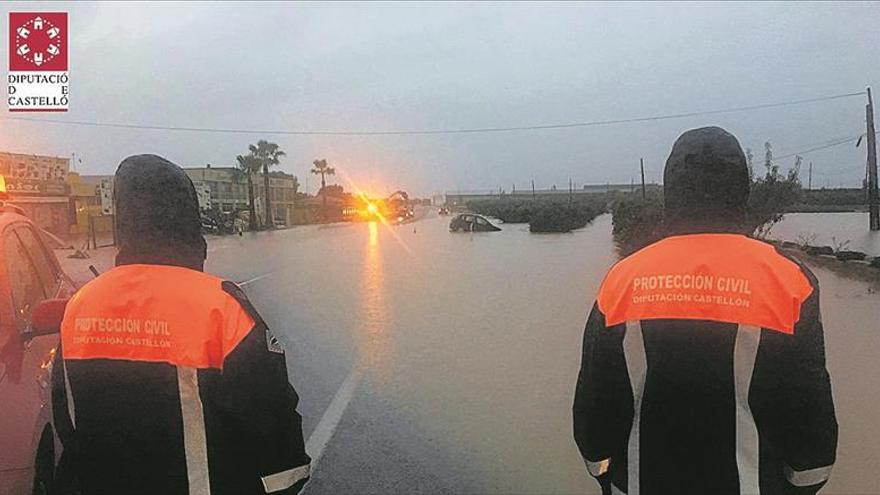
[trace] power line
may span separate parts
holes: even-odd
[[[788,153],[787,154],[773,157],[774,160],[779,160],[796,156],[837,146],[857,141],[859,136],[856,137],[844,138],[837,140],[831,141],[825,144],[816,146],[799,151]]]
[[[853,137],[839,139],[830,141],[825,144],[816,146],[803,150],[773,157],[774,160],[779,160],[805,154],[812,152],[821,150],[854,142],[865,136],[864,132],[863,134]],[[879,131],[874,134],[880,134],[880,131]]]
[[[865,136],[865,132],[859,135],[852,137],[841,138],[829,141],[824,144],[815,146],[798,151],[788,153],[783,155],[773,156],[773,161],[777,162],[784,159],[793,157],[825,149],[850,143],[857,141]],[[874,133],[880,136],[880,130]],[[827,175],[820,172],[816,172],[821,175],[825,176]],[[831,174],[838,174],[838,172],[831,172]],[[863,165],[859,167],[865,167]]]
[[[320,130],[313,131],[301,130],[264,130],[225,128],[172,126],[111,122],[54,119],[48,118],[30,118],[6,116],[0,117],[5,120],[111,128],[212,133],[278,135],[293,135],[362,136],[421,135],[466,134],[545,130],[612,125],[674,119],[739,112],[798,105],[866,95],[864,91],[833,95],[821,97],[711,110],[621,119],[616,119],[554,124],[452,129],[394,130],[377,131],[367,130],[338,131]]]

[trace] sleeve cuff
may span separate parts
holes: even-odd
[[[816,485],[824,482],[829,479],[833,464],[821,467],[799,471],[794,469],[787,465],[784,466],[784,475],[788,482],[794,486],[799,487],[806,487]]]
[[[592,461],[585,459],[584,460],[587,467],[588,471],[592,476],[597,477],[603,475],[608,472],[610,465],[610,458],[608,458],[598,461]]]
[[[267,494],[277,492],[288,489],[297,483],[309,477],[310,473],[310,463],[305,465],[284,471],[264,476],[260,479]]]

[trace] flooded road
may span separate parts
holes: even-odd
[[[293,382],[299,390],[309,452],[319,460],[307,493],[437,493],[599,493],[585,469],[571,435],[571,402],[580,358],[583,327],[596,290],[608,267],[616,260],[610,234],[610,216],[601,216],[581,232],[559,235],[529,234],[527,225],[506,225],[497,233],[449,234],[448,219],[432,212],[422,221],[395,227],[372,224],[304,227],[270,233],[211,239],[208,270],[240,282],[286,348]],[[880,464],[880,428],[875,419],[880,397],[879,297],[862,282],[843,279],[828,270],[816,269],[821,282],[827,349],[841,429],[839,460],[826,493],[862,493],[876,491],[874,478]]]
[[[839,430],[838,460],[829,483],[822,493],[846,494],[867,493],[878,493],[877,474],[880,470],[880,423],[877,416],[880,411],[880,321],[880,293],[864,282],[843,278],[826,268],[812,267],[820,282],[821,302],[828,367],[831,377]]]

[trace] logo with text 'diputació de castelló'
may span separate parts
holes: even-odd
[[[9,17],[9,40],[8,109],[12,112],[63,112],[68,110],[69,101],[68,44],[68,14],[64,12],[10,12]]]

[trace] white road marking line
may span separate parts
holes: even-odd
[[[328,406],[306,443],[306,452],[311,456],[311,470],[314,471],[327,445],[332,438],[363,376],[363,370],[361,365],[357,364],[345,379]],[[239,283],[240,286],[245,286],[269,276],[270,272]]]
[[[340,387],[312,433],[305,444],[306,451],[312,459],[311,463],[313,472],[321,457],[326,446],[333,436],[363,376],[361,365],[356,365]]]
[[[245,286],[267,277],[272,274],[271,272],[253,278],[246,281],[241,282],[237,285],[241,286]]]

